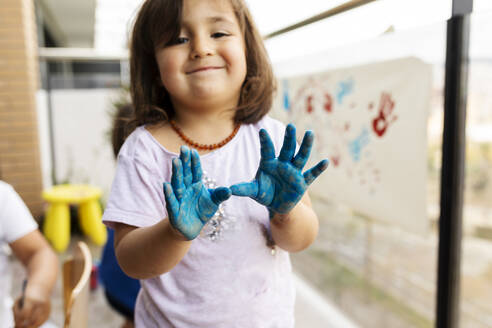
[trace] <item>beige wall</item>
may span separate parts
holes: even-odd
[[[37,118],[35,100],[35,93],[38,87],[39,74],[37,56],[37,43],[34,7],[32,0],[0,0],[0,178],[13,186],[29,207],[33,215],[37,218],[42,212],[43,205],[41,197],[42,183],[41,176]]]

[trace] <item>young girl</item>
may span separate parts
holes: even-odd
[[[311,131],[306,133],[296,156],[295,128],[291,124],[284,130],[283,124],[265,116],[271,107],[274,79],[262,41],[243,0],[146,0],[138,13],[131,40],[131,90],[138,128],[128,137],[119,153],[116,174],[103,220],[115,229],[115,249],[119,264],[127,274],[141,280],[141,290],[138,296],[135,313],[136,327],[293,327],[294,289],[288,252],[300,251],[312,243],[318,231],[318,221],[306,192],[307,187],[327,166],[326,159],[303,174],[302,170],[308,158],[313,139]]]

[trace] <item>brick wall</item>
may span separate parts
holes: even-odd
[[[0,0],[0,178],[13,186],[28,206],[35,218],[39,217],[43,209],[43,203],[41,198],[42,182],[41,176],[37,118],[35,100],[35,94],[38,87],[39,73],[37,55],[37,41],[34,5],[32,0]]]

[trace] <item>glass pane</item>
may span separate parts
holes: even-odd
[[[465,201],[463,213],[463,236],[461,266],[461,300],[460,327],[476,327],[481,328],[492,327],[492,176],[492,96],[490,89],[492,82],[492,45],[491,41],[492,29],[492,9],[489,4],[488,10],[476,11],[471,18],[470,57],[467,114],[467,126],[465,176]]]
[[[291,120],[303,127],[310,126],[319,137],[315,142],[330,144],[322,135],[337,123],[321,115],[317,116],[324,124],[305,117],[326,109],[313,90],[314,97],[310,101],[308,92],[292,86],[301,76],[316,81],[323,72],[327,74],[324,81],[328,81],[330,76],[342,76],[345,69],[351,72],[361,68],[415,58],[431,72],[432,77],[425,98],[429,101],[425,107],[428,114],[417,129],[400,136],[409,146],[416,147],[413,143],[419,136],[426,135],[421,156],[387,169],[381,176],[403,175],[421,164],[424,172],[421,187],[409,196],[423,195],[422,215],[400,223],[398,218],[406,215],[404,207],[406,199],[401,193],[401,185],[394,190],[386,190],[386,203],[391,212],[369,215],[363,206],[353,205],[352,191],[363,203],[375,196],[369,192],[364,196],[341,185],[347,202],[328,197],[331,182],[321,183],[309,192],[320,221],[320,229],[318,237],[314,244],[306,250],[292,255],[293,269],[297,277],[311,288],[318,297],[309,297],[299,288],[296,314],[299,328],[308,311],[316,311],[318,317],[311,327],[335,326],[333,318],[322,314],[332,310],[358,327],[433,327],[435,320],[435,303],[437,260],[437,248],[439,205],[443,106],[444,66],[446,35],[446,21],[422,27],[388,33],[375,39],[348,46],[335,48],[322,53],[274,63],[279,82],[278,98],[288,97],[281,100],[282,105],[276,107],[272,115],[286,122]],[[386,149],[388,158],[397,157],[402,145],[392,137],[387,139]],[[331,161],[329,170],[335,170],[336,162],[331,156],[333,148],[321,146],[314,156],[328,157]],[[394,125],[405,131],[406,114],[401,113]],[[397,69],[380,78],[398,80],[397,75],[402,73]],[[299,94],[304,94],[306,107],[294,105]],[[367,168],[353,159],[354,174]],[[338,89],[326,87],[326,92],[336,98]],[[399,113],[399,106],[406,106],[403,101],[395,105],[395,113]],[[381,182],[382,189],[389,187],[387,182]],[[388,87],[398,89],[398,81]],[[369,138],[377,139],[372,129]],[[381,106],[377,98],[374,107]],[[350,105],[340,107],[350,111]],[[413,103],[416,99],[410,98],[406,101]],[[306,110],[301,114],[291,111]],[[365,154],[361,153],[361,164]],[[350,145],[341,143],[342,148]],[[359,109],[359,102],[353,110]],[[394,217],[388,220],[388,213]]]

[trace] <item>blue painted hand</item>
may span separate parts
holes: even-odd
[[[229,188],[221,187],[214,189],[206,189],[202,182],[202,171],[199,156],[196,150],[191,150],[185,146],[181,146],[180,157],[173,159],[171,183],[164,183],[163,187],[166,201],[166,206],[170,222],[173,228],[177,230],[189,240],[196,238],[206,223],[216,212],[220,204],[231,196],[231,192]]]
[[[302,170],[307,162],[312,148],[314,136],[312,131],[306,132],[297,155],[294,157],[296,145],[296,131],[293,125],[289,124],[286,129],[283,145],[278,158],[275,158],[275,150],[271,138],[264,129],[260,130],[261,158],[258,170],[255,179],[250,182],[236,184],[230,187],[233,195],[250,197],[269,209],[271,217],[276,213],[285,214],[289,212],[300,200],[310,184],[328,167],[328,160],[323,160],[303,174]]]

